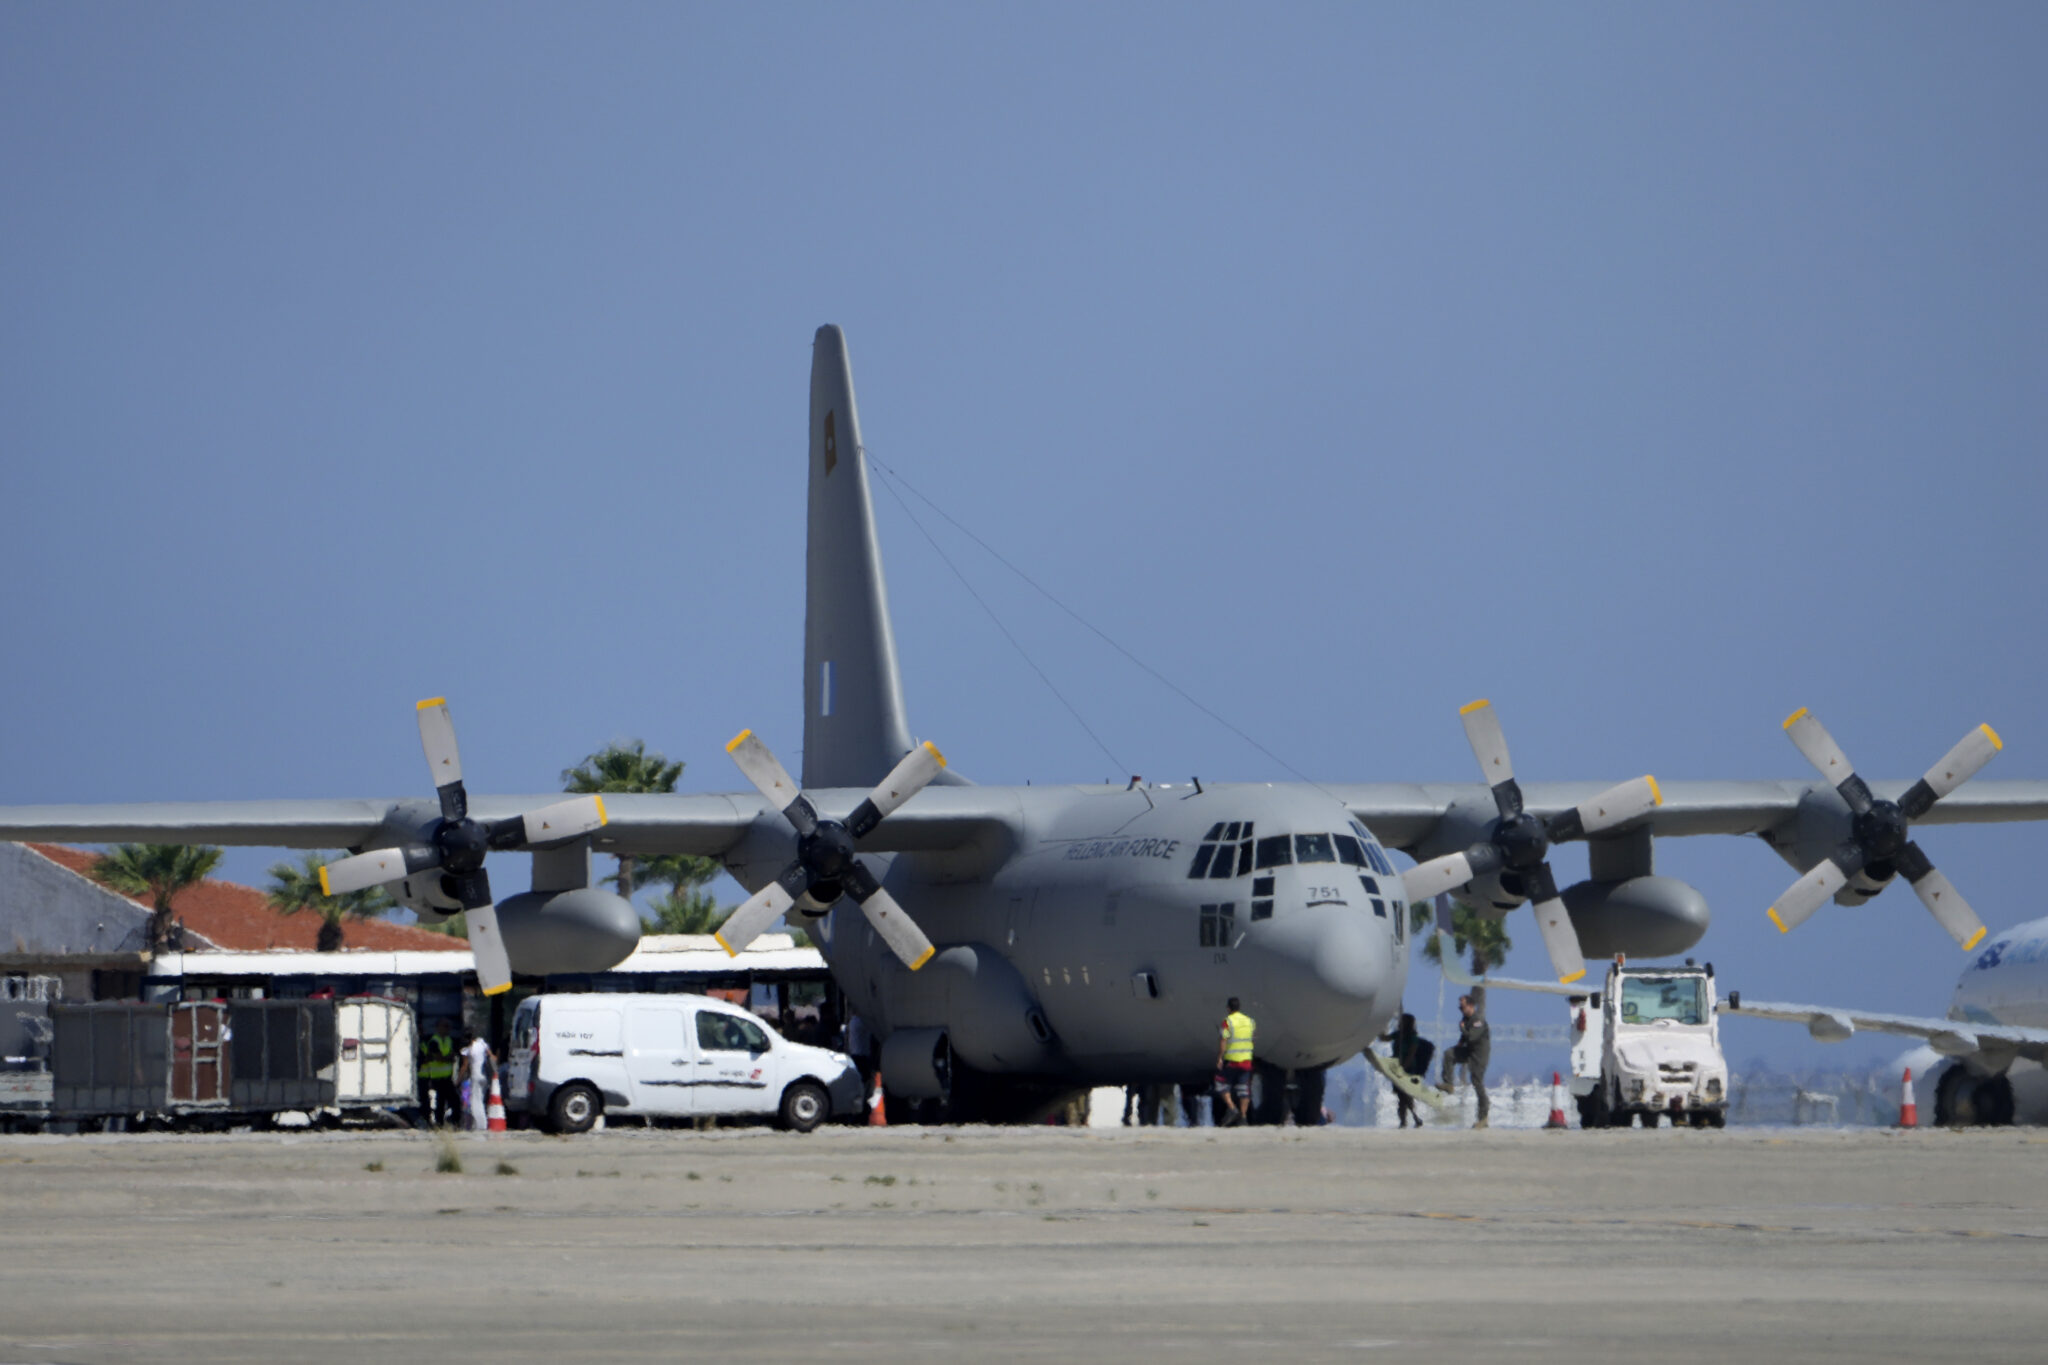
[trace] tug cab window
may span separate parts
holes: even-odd
[[[1706,1012],[1703,999],[1704,978],[1688,975],[1672,977],[1624,977],[1620,994],[1620,1013],[1623,1022],[1629,1024],[1649,1024],[1664,1021],[1687,1025],[1704,1024]]]

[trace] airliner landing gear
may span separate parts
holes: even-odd
[[[2013,1123],[2015,1108],[2010,1078],[2004,1074],[1982,1079],[1975,1077],[1962,1064],[1951,1064],[1940,1076],[1936,1089],[1935,1123],[1942,1127],[2005,1126]]]

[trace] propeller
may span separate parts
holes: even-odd
[[[2002,740],[1988,724],[1974,728],[1895,802],[1875,798],[1819,719],[1803,708],[1785,720],[1784,729],[1800,752],[1835,788],[1852,812],[1851,835],[1830,855],[1801,877],[1766,913],[1782,933],[1804,921],[1862,871],[1882,882],[1895,872],[1905,877],[1925,907],[1966,952],[1976,947],[1987,931],[1981,919],[1909,836],[1909,825],[1984,767],[2002,748]]]
[[[488,850],[517,850],[578,837],[601,827],[608,821],[601,796],[587,795],[552,804],[527,813],[491,822],[469,819],[459,753],[446,699],[433,697],[416,704],[421,740],[440,801],[441,817],[426,834],[426,842],[364,852],[323,866],[320,874],[322,893],[331,896],[398,881],[426,870],[441,870],[443,893],[463,906],[480,986],[486,996],[502,993],[512,985],[512,971],[500,933],[484,860]]]
[[[728,751],[745,776],[797,831],[798,851],[794,862],[729,916],[714,936],[732,957],[805,896],[827,906],[844,894],[851,897],[884,941],[913,972],[922,967],[936,952],[930,941],[856,855],[855,844],[940,774],[946,759],[929,741],[912,750],[843,822],[821,818],[764,742],[748,729],[728,744]]]
[[[1411,904],[1455,890],[1496,871],[1516,874],[1534,910],[1544,943],[1560,982],[1570,984],[1586,975],[1582,951],[1546,858],[1550,844],[1594,836],[1628,823],[1662,804],[1655,778],[1647,775],[1618,785],[1577,806],[1545,819],[1526,812],[1497,714],[1484,698],[1459,711],[1470,745],[1491,788],[1500,816],[1482,842],[1419,864],[1404,875],[1404,889]]]

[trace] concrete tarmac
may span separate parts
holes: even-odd
[[[2038,1361],[2048,1356],[2048,1137],[2027,1131],[1493,1132],[1326,1130],[828,1129],[812,1134],[620,1129],[566,1140],[531,1134],[454,1139],[462,1173],[436,1174],[436,1145],[424,1134],[0,1137],[0,1362],[676,1359],[1336,1360],[1366,1356],[1528,1362],[1607,1360]]]

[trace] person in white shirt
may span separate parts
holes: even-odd
[[[489,1082],[489,1071],[493,1058],[491,1050],[481,1035],[473,1034],[463,1052],[467,1061],[468,1095],[468,1127],[475,1132],[487,1129],[487,1101]]]

